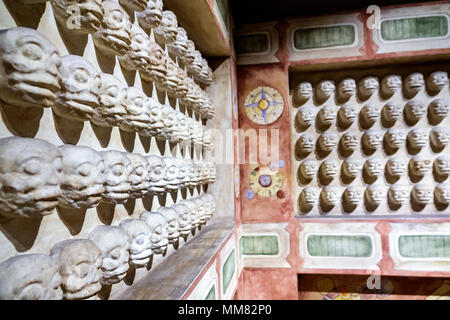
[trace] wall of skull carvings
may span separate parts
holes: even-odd
[[[215,90],[214,75],[205,58],[178,23],[175,13],[164,9],[162,0],[137,1],[95,0],[80,2],[69,0],[37,1],[5,1],[0,4],[0,101],[2,118],[0,130],[0,299],[106,299],[120,291],[129,270],[135,269],[134,281],[138,280],[197,234],[216,212],[215,191],[210,189],[221,169],[217,170],[210,154],[214,144],[207,128],[213,128],[218,122],[212,117],[223,102],[208,93]],[[81,11],[81,19],[73,15]]]

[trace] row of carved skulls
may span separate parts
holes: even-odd
[[[367,159],[349,158],[342,163],[341,170],[342,175],[348,178],[355,178],[364,172],[370,178],[375,180],[384,174],[392,178],[400,178],[408,173],[408,169],[411,176],[422,178],[433,170],[440,181],[447,179],[450,173],[450,157],[446,155],[439,155],[434,161],[429,157],[420,155],[410,158],[412,159],[392,157],[385,162],[384,159],[376,157]],[[339,163],[335,160],[325,160],[321,162],[310,159],[302,161],[298,169],[298,176],[302,182],[308,183],[315,179],[318,174],[322,182],[330,182],[339,175]]]
[[[375,103],[368,103],[361,108],[357,103],[347,103],[339,107],[331,105],[329,106],[324,106],[319,109],[315,107],[307,106],[301,107],[298,111],[295,118],[295,124],[298,129],[305,130],[316,122],[318,129],[328,129],[336,120],[340,128],[347,128],[359,118],[360,125],[364,129],[368,129],[381,118],[383,127],[391,127],[404,116],[405,122],[410,126],[415,124],[427,115],[430,124],[436,125],[443,121],[448,115],[450,110],[448,101],[440,98],[433,100],[428,106],[423,100],[417,99],[408,101],[404,106],[397,102],[391,101],[383,105]]]
[[[30,254],[18,255],[0,263],[0,300],[22,299],[26,300],[53,299],[57,300],[62,299],[74,300],[92,297],[100,291],[103,285],[110,285],[118,283],[123,279],[130,268],[140,268],[148,265],[153,255],[165,255],[169,243],[177,250],[180,237],[187,241],[189,234],[195,235],[196,229],[200,230],[215,213],[215,204],[213,196],[209,194],[203,194],[194,198],[183,200],[169,207],[161,207],[153,212],[143,212],[137,219],[128,219],[121,221],[119,226],[99,225],[89,235],[88,239],[76,239],[64,240],[55,244],[48,254]]]
[[[311,153],[317,148],[323,152],[332,152],[336,146],[341,149],[341,153],[345,156],[349,156],[362,145],[364,152],[369,155],[373,153],[382,145],[384,145],[384,150],[391,154],[395,152],[406,144],[411,153],[416,154],[429,143],[434,150],[442,151],[450,142],[450,128],[444,127],[433,127],[432,129],[424,128],[417,128],[409,130],[397,128],[392,128],[387,131],[377,130],[370,129],[364,132],[361,138],[359,132],[352,130],[345,132],[339,138],[339,134],[334,132],[324,132],[316,140],[314,135],[310,133],[304,133],[297,139],[295,147],[297,155],[302,157]]]
[[[18,27],[0,31],[0,100],[8,105],[16,107],[52,107],[58,115],[80,121],[89,120],[98,125],[109,127],[119,125],[123,123],[123,127],[135,130],[144,128],[144,134],[152,134],[163,126],[173,126],[178,115],[168,109],[169,106],[161,105],[156,99],[146,96],[139,88],[128,87],[113,75],[99,72],[90,62],[80,56],[73,55],[59,56],[57,50],[50,41],[37,31],[28,28]],[[164,75],[163,79],[169,92],[176,92],[183,104],[200,114],[204,118],[213,118],[215,111],[214,106],[205,92],[188,77],[181,79],[178,74],[183,74],[183,70],[174,64],[166,64],[171,68],[160,67],[158,72]],[[151,69],[153,64],[144,64]]]
[[[149,43],[148,35],[142,29],[154,31],[154,35],[158,42],[166,45],[170,53],[186,66],[189,74],[193,76],[195,80],[205,85],[210,85],[212,81],[212,71],[207,62],[196,48],[194,42],[188,38],[186,31],[178,25],[177,17],[171,10],[163,10],[163,0],[157,0],[55,0],[51,0],[55,19],[61,26],[75,33],[84,34],[92,34],[97,47],[109,55],[124,56],[125,64],[136,67],[144,63],[149,63],[150,57],[156,49],[148,48],[154,45]],[[32,4],[49,1],[50,0],[18,0],[25,4]],[[140,27],[132,23],[130,17],[135,10],[137,12],[136,16]],[[79,15],[74,17],[74,13]]]
[[[330,80],[323,80],[318,83],[315,89],[315,100],[322,103],[335,96],[335,94],[338,101],[344,102],[357,96],[362,100],[367,100],[372,96],[380,92],[383,98],[387,98],[392,96],[403,88],[405,98],[411,98],[426,90],[431,95],[435,95],[448,86],[449,81],[447,72],[443,71],[436,71],[429,74],[426,81],[422,73],[416,72],[407,75],[403,82],[400,75],[389,74],[382,78],[380,86],[378,77],[371,76],[365,77],[359,81],[357,86],[355,79],[349,78],[345,78],[339,82],[337,89],[334,81]],[[304,81],[299,83],[294,90],[293,96],[295,104],[303,104],[313,98],[314,92],[312,83]]]
[[[17,137],[0,138],[0,216],[11,218],[44,216],[52,213],[57,206],[71,208],[90,208],[96,206],[101,202],[117,204],[123,204],[131,198],[137,198],[211,183],[215,181],[216,169],[212,162],[171,157],[162,157],[154,155],[146,156],[135,153],[122,152],[111,150],[98,152],[89,147],[69,145],[56,146],[43,140]]]
[[[347,205],[352,206],[357,206],[363,202],[363,198],[368,206],[377,207],[386,199],[391,205],[397,209],[409,200],[418,205],[424,206],[430,204],[434,201],[438,204],[447,206],[450,202],[450,184],[446,183],[442,183],[435,186],[428,184],[417,184],[412,187],[407,185],[396,184],[389,187],[389,189],[383,185],[375,184],[368,186],[365,190],[361,187],[351,186],[347,187],[343,192],[341,187],[331,186],[327,186],[321,189],[314,187],[305,187],[300,194],[299,199],[298,198],[300,207],[309,208],[314,207],[319,200],[322,207],[334,207],[342,201]]]

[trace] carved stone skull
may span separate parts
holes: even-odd
[[[171,140],[173,135],[174,131],[175,124],[177,120],[175,110],[171,107],[167,105],[163,105],[162,114],[162,118],[164,126],[160,129],[159,133],[158,138],[169,140]]]
[[[162,18],[160,22],[159,26],[154,29],[155,38],[162,43],[171,43],[175,41],[177,36],[178,30],[178,22],[176,17],[173,12],[165,9],[162,13]]]
[[[410,146],[415,149],[420,149],[424,147],[428,144],[429,136],[429,130],[425,128],[415,128],[408,133],[407,140]]]
[[[381,84],[381,91],[384,95],[389,97],[400,91],[402,87],[402,79],[400,75],[387,75],[382,79]]]
[[[102,274],[101,268],[103,260],[101,250],[91,240],[83,239],[71,239],[58,242],[50,251],[50,255],[58,261],[60,266],[59,271],[62,278],[61,286],[64,293],[64,298],[70,300],[86,299],[94,295],[100,291],[102,287],[100,281]]]
[[[67,145],[63,145],[58,148],[62,155],[62,172],[60,184],[61,191],[61,195],[59,199],[59,206],[78,209],[83,208],[91,208],[95,206],[100,202],[104,188],[104,175],[105,167],[103,157],[96,151],[89,147]]]
[[[373,124],[379,119],[381,111],[381,105],[372,103],[367,103],[361,110],[361,122],[367,126],[371,126]]]
[[[342,166],[343,166],[343,172],[349,177],[356,177],[362,170],[364,164],[363,160],[359,159],[350,158],[345,160]]]
[[[166,91],[172,95],[176,95],[178,85],[179,86],[180,85],[178,75],[178,68],[175,62],[169,57],[167,57],[166,62],[167,63],[166,68],[167,71],[166,76],[164,80],[163,86]]]
[[[300,201],[309,206],[313,206],[316,204],[319,197],[319,191],[317,188],[313,187],[307,187],[303,189],[300,195]]]
[[[322,107],[318,113],[318,118],[321,124],[324,125],[331,125],[335,120],[337,115],[338,109],[336,106],[330,105],[331,106],[326,106]]]
[[[99,92],[99,107],[96,109],[91,122],[102,127],[111,127],[116,126],[121,123],[126,112],[126,106],[127,86],[114,76],[106,73],[100,73],[101,85]]]
[[[433,164],[433,163],[434,162],[425,156],[419,155],[421,156],[414,156],[410,161],[409,166],[410,170],[414,175],[422,177],[429,172],[431,172]]]
[[[338,204],[340,200],[341,196],[341,192],[339,188],[338,187],[330,186],[326,186],[326,187],[322,189],[321,196],[321,197],[325,204],[329,205],[330,206],[334,206]]]
[[[150,228],[151,234],[151,248],[154,254],[165,254],[167,250],[168,240],[167,221],[165,217],[161,213],[157,212],[151,212],[147,211],[140,214],[140,219],[144,221]]]
[[[436,172],[439,176],[444,177],[448,176],[450,173],[450,157],[445,155],[441,155],[437,157],[434,162],[434,167]]]
[[[53,0],[51,2],[55,18],[59,23],[62,26],[70,30],[71,32],[83,34],[90,34],[96,32],[100,27],[103,19],[102,0]],[[73,14],[79,12],[79,20],[72,21]]]
[[[315,140],[313,135],[309,133],[306,133],[301,135],[298,139],[296,143],[296,148],[299,152],[304,153],[309,153],[313,151],[315,146]]]
[[[317,96],[318,99],[323,101],[327,100],[332,96],[334,95],[336,89],[334,81],[328,80],[321,80],[317,86],[316,92]]]
[[[342,136],[340,140],[343,148],[346,151],[352,152],[358,149],[360,142],[358,133],[355,131],[346,131]]]
[[[150,186],[150,180],[149,176],[148,163],[146,158],[140,154],[134,153],[124,153],[130,162],[131,164],[131,170],[129,178],[130,178],[131,188],[130,195],[134,198],[141,198],[147,191]]]
[[[370,150],[377,150],[380,145],[382,144],[384,135],[383,131],[379,130],[371,129],[366,131],[363,135],[362,139],[362,143],[364,147]]]
[[[162,157],[154,155],[146,157],[148,164],[148,168],[150,187],[148,189],[150,193],[154,193],[156,194],[164,192],[165,182],[165,163]]]
[[[340,99],[345,101],[349,99],[355,95],[356,93],[356,83],[354,79],[350,78],[344,78],[338,85],[338,95]]]
[[[387,120],[395,122],[401,118],[403,110],[402,106],[398,103],[391,101],[387,103],[386,104],[382,110],[384,116]]]
[[[386,165],[387,171],[391,176],[396,177],[406,174],[407,170],[408,163],[406,158],[392,158],[387,161]]]
[[[198,76],[198,81],[202,83],[207,86],[209,86],[212,82],[213,79],[212,78],[213,75],[212,70],[209,65],[208,62],[204,57],[202,60],[202,69],[199,75]]]
[[[440,122],[441,121],[446,117],[448,116],[450,109],[449,104],[446,100],[442,99],[435,99],[430,103],[429,108],[429,114],[431,118],[435,119]]]
[[[338,144],[338,136],[336,133],[330,132],[323,132],[325,133],[321,134],[318,140],[319,146],[325,151],[332,151],[334,147]]]
[[[199,226],[200,222],[200,217],[198,214],[197,210],[197,206],[193,200],[192,199],[188,199],[186,200],[182,200],[181,199],[180,204],[185,205],[188,209],[189,215],[191,220],[191,224],[192,228],[191,227],[191,232],[194,232],[197,227]]]
[[[140,12],[145,10],[146,9],[148,0],[119,0],[120,5],[130,11],[135,11]]]
[[[406,139],[407,133],[407,131],[403,129],[392,128],[388,130],[389,131],[385,134],[386,138],[386,142],[389,147],[393,149],[397,149],[401,147],[404,143]]]
[[[11,218],[26,217],[38,217],[51,214],[58,204],[58,199],[61,195],[61,191],[59,186],[62,167],[61,161],[62,156],[59,150],[53,145],[45,141],[38,139],[15,137],[0,138],[0,215]]]
[[[407,76],[404,83],[404,90],[406,94],[408,97],[412,97],[424,89],[425,85],[424,78],[422,74],[417,72],[416,73],[412,73]]]
[[[129,49],[131,42],[131,24],[129,16],[119,3],[114,0],[104,0],[102,3],[102,7],[104,14],[101,27],[93,35],[93,40],[96,47],[106,55],[111,56],[115,55],[120,56],[124,55]]]
[[[167,72],[167,61],[166,63],[167,58],[165,53],[159,44],[151,41],[149,43],[149,52],[150,62],[147,66],[142,72],[141,76],[146,80],[155,82],[161,84],[163,84],[165,80]]]
[[[196,52],[195,44],[191,39],[187,40],[187,48],[186,53],[185,55],[180,57],[181,61],[187,66],[191,65],[194,62],[195,58],[195,50]]]
[[[299,127],[308,127],[313,124],[317,113],[316,108],[307,106],[305,107],[300,108],[296,115],[295,119]]]
[[[411,194],[412,194],[412,198],[417,204],[424,205],[428,204],[433,202],[433,187],[432,185],[424,184],[416,184],[413,188]]]
[[[172,207],[176,212],[178,215],[178,230],[180,234],[180,236],[186,239],[190,233],[192,228],[191,219],[190,215],[189,214],[189,209],[186,205],[180,203],[172,205]]]
[[[441,71],[437,71],[430,74],[427,80],[427,84],[430,91],[434,93],[440,92],[443,89],[448,85],[449,81],[447,72]]]
[[[152,29],[158,27],[162,18],[163,0],[150,0],[147,2],[147,6],[144,11],[140,12],[136,14],[138,21],[141,27],[145,29]]]
[[[339,108],[338,115],[343,125],[347,126],[353,123],[357,118],[359,113],[359,109],[358,105],[350,103],[346,103]]]
[[[300,168],[300,172],[304,178],[310,180],[314,178],[319,168],[319,165],[317,161],[309,159],[306,160],[301,163]]]
[[[148,36],[143,29],[133,23],[130,30],[130,44],[129,49],[123,56],[119,57],[119,62],[125,69],[133,71],[134,70],[144,71],[148,64],[150,64],[149,48],[150,44],[150,40]]]
[[[130,244],[128,236],[124,230],[117,226],[98,225],[89,235],[89,240],[93,241],[97,247],[101,250],[103,260],[101,265],[102,275],[100,282],[105,285],[109,285],[119,283],[125,276],[129,268],[129,246]]]
[[[367,159],[364,165],[364,169],[368,176],[371,177],[377,177],[382,175],[383,174],[384,164],[382,159],[376,158],[371,158]]]
[[[370,76],[364,78],[359,82],[358,87],[360,95],[363,99],[366,99],[377,93],[379,88],[379,83],[378,78]]]
[[[405,203],[409,198],[410,190],[408,186],[404,185],[392,185],[389,189],[388,194],[388,198],[390,202],[396,205],[401,205]]]
[[[405,113],[406,119],[412,122],[416,122],[420,120],[425,115],[427,111],[427,107],[424,101],[416,99],[408,102],[405,106]]]
[[[57,97],[52,110],[61,117],[81,121],[92,119],[96,109],[99,107],[99,92],[101,85],[101,79],[99,73],[92,64],[81,56],[72,55],[68,55],[61,58],[61,64],[59,68],[59,80],[61,88],[57,93]]]
[[[44,108],[52,106],[56,98],[56,91],[60,89],[57,76],[58,72],[58,68],[61,62],[56,47],[46,38],[38,32],[32,29],[21,27],[2,30],[0,32],[0,100],[8,105],[18,107],[37,107]]]
[[[187,66],[188,70],[189,73],[195,76],[197,76],[201,73],[202,67],[202,60],[203,58],[200,51],[199,50],[195,50],[194,53],[194,60],[191,64]]]
[[[386,190],[384,186],[375,184],[368,187],[367,188],[365,193],[365,197],[367,201],[370,205],[374,205],[377,206],[381,204],[386,197]]]
[[[437,201],[443,204],[447,204],[446,205],[450,204],[450,185],[447,183],[441,183],[436,186],[435,189],[434,193]]]
[[[430,140],[432,145],[438,148],[443,148],[447,146],[449,144],[450,140],[450,129],[445,127],[436,127],[431,130],[430,136]]]
[[[146,128],[139,128],[139,134],[146,136],[157,136],[164,125],[162,117],[163,113],[163,105],[160,104],[158,100],[152,97],[147,97],[147,102],[146,100],[147,108],[148,122]]]
[[[180,188],[181,181],[178,178],[178,174],[179,168],[178,163],[176,158],[172,157],[164,157],[163,160],[165,165],[164,176],[165,187],[167,191],[171,191],[176,190]]]
[[[59,267],[59,262],[47,255],[41,254],[25,254],[12,257],[7,260],[0,263],[0,300],[61,300],[63,296],[61,285],[61,277],[58,271]]]
[[[168,243],[172,244],[176,244],[180,235],[179,231],[178,220],[178,215],[174,208],[167,207],[161,207],[156,211],[163,215],[167,222]]]
[[[128,87],[127,91],[126,104],[125,108],[126,112],[120,124],[119,125],[122,130],[132,132],[139,131],[147,129],[150,119],[148,112],[149,105],[149,101],[147,97],[142,90],[136,87]]]
[[[123,204],[128,200],[130,196],[129,194],[131,190],[130,175],[132,167],[129,159],[121,152],[113,150],[100,152],[104,160],[105,165],[104,184],[105,190],[102,196],[102,201],[104,202],[116,204]]]
[[[144,267],[149,263],[150,259],[153,254],[151,247],[151,238],[152,234],[149,225],[144,221],[140,219],[127,219],[120,222],[120,228],[124,230],[127,235],[129,239],[129,245],[128,249],[129,253],[129,265],[137,267]]]
[[[176,56],[180,58],[186,56],[188,48],[188,40],[189,40],[186,32],[184,28],[180,27],[177,27],[177,35],[175,41],[169,44],[168,47],[169,52]]]
[[[293,94],[294,98],[297,102],[302,103],[307,101],[312,98],[313,94],[313,91],[312,86],[310,82],[301,82],[296,86]]]
[[[345,189],[344,194],[344,199],[348,204],[356,206],[360,204],[362,200],[364,191],[362,189],[355,186],[350,186]]]
[[[326,160],[324,161],[323,161],[319,168],[319,174],[325,178],[328,179],[333,179],[338,173],[339,167],[337,161],[333,160]]]

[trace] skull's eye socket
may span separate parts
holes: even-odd
[[[30,160],[24,165],[23,170],[26,173],[30,175],[34,175],[39,173],[40,171],[40,163],[36,160]]]
[[[119,23],[123,23],[121,22],[125,19],[124,18],[121,11],[117,10],[115,10],[111,13],[111,17],[115,22]]]
[[[79,83],[87,83],[89,79],[89,74],[87,70],[83,69],[76,69],[74,73],[74,79]]]
[[[160,112],[157,107],[152,107],[154,108],[151,108],[150,112],[152,116],[156,117],[160,115]]]
[[[107,94],[112,97],[116,97],[118,94],[118,88],[115,86],[110,86],[107,90]]]
[[[135,41],[140,44],[144,43],[144,38],[141,34],[137,34],[136,36],[135,34]]]
[[[77,171],[79,175],[83,176],[87,176],[89,175],[91,171],[91,167],[88,163],[84,164],[79,167],[78,167]]]
[[[139,245],[143,245],[145,242],[145,238],[146,238],[144,234],[142,234],[138,235],[135,239],[136,243]]]
[[[120,250],[119,248],[114,248],[110,253],[110,257],[113,259],[118,259],[120,256],[121,255]]]
[[[34,43],[28,43],[23,46],[21,51],[23,56],[29,59],[34,61],[38,61],[41,60],[44,55],[44,53],[40,46]]]
[[[142,108],[144,105],[144,99],[141,97],[136,97],[133,102],[134,106],[138,108]]]
[[[160,166],[156,166],[153,168],[153,172],[158,175],[161,174],[162,170],[162,167]]]
[[[124,166],[120,164],[118,164],[114,166],[112,170],[112,173],[117,176],[121,176],[124,172]]]
[[[85,264],[80,265],[76,268],[75,273],[80,279],[84,278],[89,274],[89,270],[90,266],[88,264],[84,263]]]
[[[136,167],[135,173],[136,175],[141,176],[143,175],[144,171],[143,167],[141,166],[137,168]]]

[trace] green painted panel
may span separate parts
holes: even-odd
[[[213,285],[208,294],[205,298],[204,300],[216,300],[215,291],[215,285]]]
[[[242,236],[240,239],[240,250],[243,255],[276,255],[279,253],[279,249],[278,238],[274,236]]]
[[[373,251],[371,238],[368,236],[325,235],[324,235],[310,235],[307,240],[307,248],[308,252],[311,256],[332,257],[370,257]]]
[[[450,258],[450,235],[405,235],[399,237],[398,243],[400,255],[406,258]]]
[[[235,42],[235,49],[238,54],[248,54],[263,53],[269,50],[269,39],[267,34],[254,34],[250,35],[237,35]]]
[[[233,249],[225,261],[222,268],[222,274],[223,284],[222,282],[223,288],[223,292],[226,293],[235,272],[235,250]]]
[[[226,0],[216,0],[218,7],[227,31],[229,31],[229,16],[226,3]]]
[[[429,16],[425,17],[407,18],[383,21],[381,24],[381,35],[383,40],[390,41],[423,38],[444,37],[448,32],[448,19],[444,16]]]
[[[339,46],[346,46],[355,43],[356,33],[354,25],[337,25],[339,26],[334,26],[300,29],[295,30],[294,35],[294,47],[299,50],[334,47]]]

